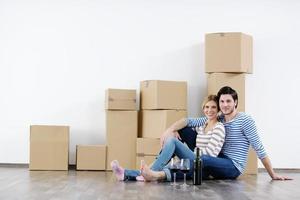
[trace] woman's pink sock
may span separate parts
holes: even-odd
[[[111,163],[111,167],[113,171],[113,172],[115,175],[118,181],[123,181],[124,179],[124,171],[125,171],[121,166],[120,167],[118,162],[117,160],[113,160]]]

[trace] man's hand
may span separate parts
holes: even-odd
[[[284,176],[280,176],[276,174],[272,177],[272,180],[283,180],[281,181],[288,180],[292,180],[294,179]]]
[[[174,131],[170,129],[167,129],[162,135],[160,138],[160,144],[162,149],[163,147],[163,146],[167,138],[172,137],[174,137],[181,140],[181,138],[178,132],[179,131]]]

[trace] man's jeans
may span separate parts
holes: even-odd
[[[219,179],[233,179],[237,178],[240,174],[239,170],[235,167],[231,159],[227,157],[227,156],[223,154],[219,154],[218,157],[213,157],[206,155],[202,155],[201,157],[203,165],[203,179],[208,179],[210,175],[214,178]],[[182,142],[185,142],[189,147],[189,148],[193,150],[196,146],[196,142],[197,132],[192,129],[193,128],[185,127],[179,131],[180,137],[182,138]]]

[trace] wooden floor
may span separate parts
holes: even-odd
[[[0,199],[7,200],[14,199],[27,200],[25,199],[41,200],[52,199],[50,200],[63,199],[81,199],[85,200],[106,199],[118,200],[119,199],[155,199],[190,200],[194,199],[201,200],[219,199],[230,200],[241,200],[254,199],[258,200],[275,199],[290,199],[295,200],[300,199],[300,173],[285,171],[280,172],[295,179],[291,181],[271,181],[268,175],[264,172],[260,172],[258,176],[247,176],[237,180],[218,180],[206,181],[200,186],[196,187],[192,185],[187,190],[177,187],[172,187],[168,182],[160,183],[156,182],[152,183],[136,182],[117,182],[112,176],[112,172],[86,171],[77,171],[73,170],[65,171],[30,171],[25,167],[7,167],[0,166]]]

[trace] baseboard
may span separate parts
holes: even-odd
[[[300,169],[298,168],[273,168],[275,172],[281,173],[279,172],[290,173],[300,173]],[[258,168],[258,172],[266,172],[268,171],[264,168]]]
[[[15,168],[29,168],[29,164],[23,163],[0,163],[0,167]],[[72,164],[70,164],[68,168],[70,170],[76,169],[76,165]]]

